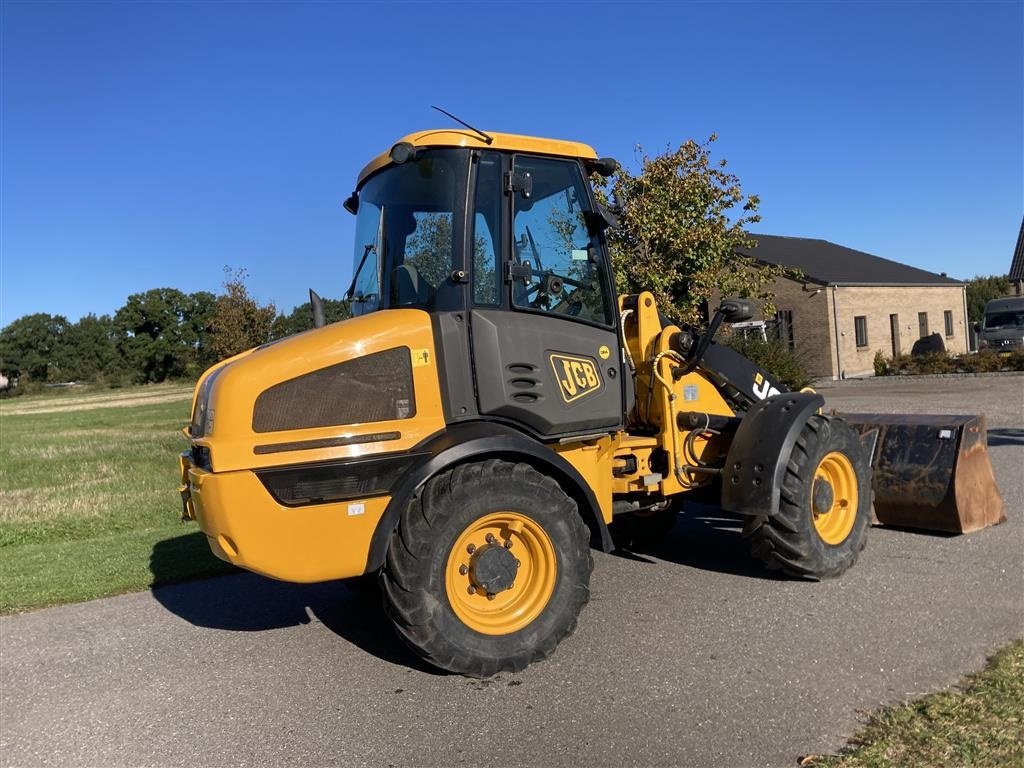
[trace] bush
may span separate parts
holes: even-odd
[[[889,367],[883,354],[880,350],[876,352],[873,362],[874,374],[877,376],[883,376],[889,374]]]
[[[979,372],[991,372],[1000,371],[1004,366],[1005,362],[1003,357],[998,353],[992,350],[983,350],[975,354],[965,355],[957,360],[958,364],[958,370],[974,373]]]
[[[875,375],[905,375],[975,373],[1009,371],[1024,371],[1024,350],[1002,353],[991,350],[983,350],[977,353],[969,353],[957,356],[944,353],[931,353],[919,356],[901,355],[892,359],[886,359],[880,352],[876,354],[874,362]]]
[[[778,339],[744,338],[738,334],[722,340],[726,345],[745,356],[777,378],[790,389],[795,391],[807,386],[810,380],[806,365],[801,354],[792,348],[784,341]]]

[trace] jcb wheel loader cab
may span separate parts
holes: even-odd
[[[275,578],[304,582],[349,577],[380,569],[386,607],[398,631],[414,650],[445,669],[481,676],[517,668],[546,656],[573,627],[588,594],[591,534],[610,549],[612,437],[623,427],[625,374],[600,213],[587,180],[595,152],[577,143],[456,131],[434,131],[409,136],[366,166],[345,208],[357,214],[351,299],[355,318],[273,343],[210,370],[197,385],[190,451],[182,460],[186,513],[196,516],[217,556]]]

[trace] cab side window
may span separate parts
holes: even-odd
[[[592,228],[593,218],[588,190],[578,164],[574,162],[524,156],[516,156],[514,170],[518,189],[514,191],[513,232],[513,305],[523,309],[563,315],[603,325],[611,325],[608,280],[601,257],[599,235]]]
[[[473,303],[483,305],[495,305],[499,304],[496,253],[500,250],[495,246],[499,242],[502,205],[502,165],[501,154],[483,151],[475,161],[477,165],[476,188],[472,235],[472,258],[471,265],[473,293]]]

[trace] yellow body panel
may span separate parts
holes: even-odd
[[[297,582],[312,582],[356,576],[365,573],[371,537],[389,501],[390,496],[290,508],[277,504],[254,473],[247,471],[214,473],[189,466],[187,472],[191,503],[200,526],[208,538],[212,550],[218,557],[241,567],[278,579]]]
[[[242,567],[282,580],[308,582],[356,576],[365,572],[372,535],[391,497],[385,496],[291,507],[279,504],[252,470],[405,451],[445,428],[429,314],[417,309],[384,310],[320,328],[244,353],[212,367],[198,382],[195,399],[204,396],[213,415],[209,434],[192,439],[193,444],[209,449],[212,472],[193,466],[187,454],[181,458],[183,517],[197,519],[217,556]],[[253,431],[253,409],[259,395],[275,384],[353,359],[398,347],[409,347],[416,413],[408,419],[268,432]],[[302,442],[380,434],[381,441],[302,449]],[[274,452],[256,452],[272,445]]]
[[[239,356],[214,368],[222,369],[211,388],[209,399],[214,415],[212,434],[192,441],[211,450],[213,471],[222,472],[405,451],[445,427],[429,314],[419,309],[398,309],[380,311],[308,331]],[[253,406],[260,394],[273,385],[335,364],[399,346],[410,348],[416,409],[413,418],[356,424],[257,433],[252,429]],[[398,432],[399,438],[341,446],[255,453],[255,449],[334,438],[345,438]],[[210,373],[206,373],[197,388],[197,393]]]
[[[610,523],[612,519],[612,473],[614,450],[613,439],[609,436],[597,439],[549,446],[557,453],[571,464],[580,474],[594,493],[599,502],[601,515],[606,523]]]
[[[405,136],[395,143],[408,143],[418,147],[465,147],[549,155],[570,158],[597,159],[597,155],[590,146],[578,142],[501,133],[487,133],[494,139],[489,146],[481,136],[469,130],[455,129],[437,129],[418,132]],[[391,163],[390,149],[379,155],[364,167],[358,176],[358,187],[372,174]]]

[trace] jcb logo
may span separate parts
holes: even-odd
[[[753,392],[758,398],[762,400],[768,397],[780,394],[779,390],[769,384],[768,380],[763,377],[761,373],[756,373],[754,381]]]
[[[588,358],[572,357],[564,355],[552,354],[550,360],[563,400],[568,403],[599,390],[602,383],[597,367],[594,361]]]

